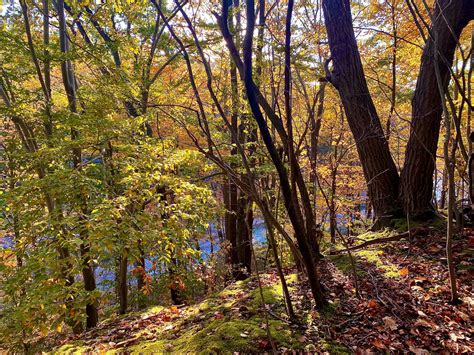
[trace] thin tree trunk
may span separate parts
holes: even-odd
[[[83,265],[82,269],[82,273],[83,277],[85,290],[88,292],[93,292],[96,288],[96,284],[94,272],[90,255],[90,245],[81,244],[80,248],[82,261]],[[97,306],[96,302],[90,302],[86,304],[86,328],[89,329],[97,326],[98,322],[98,313]]]
[[[138,309],[142,309],[146,307],[146,304],[143,293],[143,289],[145,285],[144,277],[146,272],[145,267],[145,254],[143,246],[143,242],[142,239],[138,239],[137,244],[139,255],[138,259],[136,263],[136,267],[138,268],[137,279],[138,302]]]
[[[474,215],[474,155],[472,152],[468,163],[468,169],[469,189],[469,198],[471,206],[471,210]],[[470,146],[474,140],[474,132],[472,132],[469,136]]]
[[[447,173],[448,197],[447,205],[448,204],[446,240],[446,249],[447,263],[449,274],[449,280],[451,291],[451,302],[456,303],[459,301],[457,291],[455,267],[453,262],[452,247],[452,242],[454,231],[453,219],[455,216],[455,182],[454,178],[455,162],[455,152],[458,145],[457,139],[454,139],[452,153],[450,156],[451,132],[451,118],[446,105],[445,79],[441,74],[439,57],[439,53],[434,53],[434,65],[436,82],[445,125],[445,136],[443,149],[445,165],[445,169]],[[433,42],[436,47],[439,43],[439,33],[435,31]],[[455,110],[451,114],[456,115]]]
[[[391,134],[396,103],[396,83],[397,73],[396,69],[397,63],[397,52],[398,46],[397,24],[395,16],[395,9],[396,5],[394,0],[390,5],[391,11],[392,30],[393,38],[392,51],[391,74],[391,99],[389,115],[386,126],[386,138],[389,142]]]
[[[168,269],[170,280],[171,285],[170,290],[171,294],[171,298],[174,305],[180,305],[184,303],[184,302],[181,291],[178,276],[176,270],[178,266],[176,258],[172,258],[171,263],[168,267]]]
[[[446,169],[443,169],[442,176],[441,193],[439,207],[440,209],[444,209],[446,205],[446,200],[447,182],[447,174]]]
[[[303,217],[301,213],[300,207],[294,197],[288,174],[275,146],[275,144],[259,106],[257,91],[252,76],[252,54],[253,32],[255,25],[254,0],[248,0],[246,9],[247,19],[247,28],[244,42],[243,59],[243,74],[247,97],[251,110],[259,128],[262,139],[269,153],[278,174],[281,186],[286,209],[290,218],[300,250],[304,260],[308,278],[313,296],[316,302],[317,307],[323,307],[326,303],[322,287],[320,283],[313,257],[314,253],[310,248],[307,232],[304,227]],[[222,23],[225,23],[225,18],[228,12],[227,4],[224,4]]]
[[[124,314],[127,312],[128,304],[128,293],[127,278],[128,256],[128,249],[127,247],[119,258],[118,263],[118,275],[117,279],[118,283],[118,287],[119,309],[119,314]]]
[[[84,284],[86,291],[92,292],[96,289],[95,276],[92,267],[89,254],[90,248],[88,232],[87,227],[83,225],[80,233],[81,241],[80,251],[83,265],[82,270]],[[69,105],[69,110],[73,113],[77,113],[77,94],[76,96],[77,85],[71,61],[67,59],[61,62],[61,69],[63,82]],[[65,54],[69,53],[69,40],[67,34],[64,6],[64,0],[58,0],[57,5],[59,24],[59,36],[61,52]],[[96,326],[98,322],[98,314],[97,307],[94,301],[89,301],[86,306],[86,324],[88,329]],[[82,153],[80,147],[73,147],[73,163],[74,169],[80,171],[82,162]],[[78,197],[80,201],[82,213],[81,222],[84,224],[87,213],[88,215],[86,198],[83,193],[78,192]],[[71,140],[78,140],[79,133],[74,127],[71,131]]]

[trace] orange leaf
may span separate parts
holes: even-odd
[[[385,349],[386,347],[383,342],[379,339],[374,339],[372,342],[373,345],[379,349]]]
[[[372,299],[368,301],[368,307],[371,308],[377,308],[378,304],[378,302],[376,300]]]
[[[401,276],[403,277],[408,275],[409,273],[409,269],[407,268],[403,268],[399,270],[400,277]]]

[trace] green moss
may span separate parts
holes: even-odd
[[[393,264],[385,264],[380,257],[384,252],[381,250],[364,250],[356,252],[357,256],[366,261],[375,265],[378,269],[382,270],[385,277],[392,278],[400,277],[399,270],[397,266]]]
[[[207,298],[203,302],[183,309],[181,315],[172,322],[157,324],[156,339],[151,341],[144,341],[128,348],[110,349],[108,353],[190,353],[204,353],[262,352],[266,350],[264,346],[267,340],[266,323],[262,312],[260,292],[258,288],[248,291],[251,287],[247,284],[256,280],[246,280],[234,284],[222,291]],[[297,334],[289,325],[282,321],[269,318],[269,329],[277,346],[296,350],[304,348],[304,344],[299,341],[301,334]],[[278,281],[273,284],[262,287],[265,303],[272,305],[273,312],[284,312],[284,305],[281,285]],[[92,350],[78,343],[74,343],[57,349],[57,353],[84,353]],[[146,309],[145,314],[155,314],[161,312],[165,307],[158,306]],[[297,281],[297,274],[291,274],[285,277],[289,286]],[[143,332],[149,334],[146,329],[141,329],[137,332],[128,336],[139,340]],[[241,312],[240,306],[246,307],[247,311]]]
[[[371,240],[379,238],[383,238],[388,237],[396,233],[395,232],[395,231],[391,229],[387,228],[386,229],[378,231],[369,231],[360,235],[356,238],[361,239],[367,241],[367,240]]]
[[[352,352],[351,350],[344,345],[335,341],[329,340],[321,339],[318,345],[319,345],[321,349],[327,352],[332,355],[335,354],[351,354]]]
[[[66,354],[70,355],[75,354],[83,354],[88,352],[92,350],[90,349],[92,348],[82,345],[83,343],[80,341],[76,342],[67,344],[62,346],[54,351],[53,354]]]
[[[330,319],[334,316],[339,305],[339,302],[333,302],[328,304],[318,311],[318,315],[322,318],[326,319]]]
[[[330,255],[329,258],[339,270],[343,273],[347,275],[352,275],[352,267],[351,258],[346,254],[340,254],[336,255]],[[354,262],[356,265],[356,269],[357,275],[362,276],[366,274],[365,271],[357,267],[357,260],[358,260],[357,256],[353,255],[351,256],[354,258]]]
[[[263,297],[265,304],[276,304],[281,298],[281,294],[278,289],[274,286],[266,286],[262,287],[262,291]],[[262,297],[258,288],[254,290],[250,293],[251,302],[250,300],[249,305],[254,311],[262,306]]]
[[[298,275],[297,273],[293,273],[285,276],[285,281],[286,279],[287,284],[290,288],[291,290],[291,285],[294,284],[296,284],[298,281]]]
[[[262,287],[263,297],[265,304],[271,304],[273,305],[281,303],[283,305],[284,300],[283,297],[283,290],[281,282],[277,282],[277,283],[267,286]],[[259,309],[262,305],[262,299],[259,288],[257,288],[250,292],[250,297],[249,307],[254,310]],[[297,282],[298,276],[295,272],[294,274],[286,275],[285,278],[289,290],[293,289],[292,285]]]
[[[436,229],[442,229],[446,228],[446,222],[445,218],[441,217],[442,218],[435,218],[428,221],[410,220],[409,222],[406,218],[393,220],[391,224],[394,229],[399,232],[404,232],[410,229],[424,225],[428,225],[433,227]],[[447,215],[445,210],[439,210],[439,215],[446,217]]]
[[[166,339],[160,339],[156,341],[142,343],[127,350],[133,353],[166,352],[186,353],[197,352],[204,354],[213,353],[252,352],[261,351],[258,347],[258,340],[263,340],[267,339],[267,334],[265,330],[264,320],[257,315],[248,320],[213,320],[208,322],[203,328],[195,327],[187,330],[179,334],[179,338],[175,338],[168,334]],[[278,345],[293,349],[299,349],[303,348],[303,344],[297,341],[298,335],[292,334],[287,325],[280,321],[270,320],[270,331],[274,340]]]

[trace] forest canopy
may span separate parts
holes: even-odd
[[[474,175],[472,86],[474,30],[474,0],[219,0],[92,0],[5,0],[0,6],[0,334],[0,350],[29,353],[45,351],[205,352],[219,353],[303,350],[311,352],[416,351],[474,352],[472,283],[474,230]]]

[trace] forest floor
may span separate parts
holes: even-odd
[[[473,283],[474,231],[466,229],[454,242],[454,254],[458,280],[458,290],[462,303],[456,306],[449,304],[450,291],[447,280],[448,275],[445,256],[445,241],[443,232],[432,227],[426,229],[425,233],[412,238],[411,242],[405,240],[383,244],[377,244],[353,253],[356,264],[359,293],[359,298],[355,292],[353,272],[349,256],[342,254],[329,256],[324,259],[321,269],[330,304],[320,312],[311,307],[308,285],[298,282],[295,270],[287,270],[287,279],[298,322],[289,322],[286,318],[281,286],[276,273],[271,268],[260,275],[267,313],[262,305],[260,291],[255,277],[234,284],[197,304],[180,307],[159,307],[102,322],[98,328],[76,337],[63,338],[53,352],[60,353],[108,352],[133,353],[172,352],[182,353],[191,352],[215,353],[248,352],[268,352],[273,349],[268,334],[279,353],[288,350],[301,350],[309,352],[326,352],[332,354],[372,351],[384,352],[445,353],[474,353],[474,306]],[[357,238],[367,240],[380,237],[382,233],[367,233]]]

